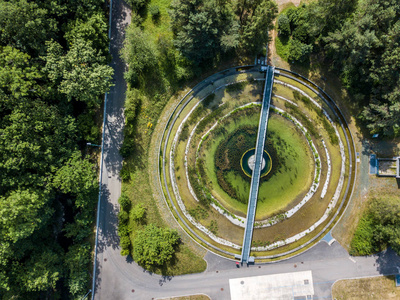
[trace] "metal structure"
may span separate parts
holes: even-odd
[[[270,104],[272,93],[272,89],[274,77],[274,67],[270,66],[266,66],[266,77],[261,111],[258,131],[255,156],[255,164],[251,179],[251,184],[248,204],[247,217],[242,249],[241,262],[254,262],[254,258],[250,256],[252,238],[257,202],[260,179],[262,169],[263,151],[266,137],[269,113]]]

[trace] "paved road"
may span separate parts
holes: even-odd
[[[206,272],[190,275],[171,277],[164,277],[147,272],[131,261],[125,261],[118,259],[107,260],[108,271],[112,271],[113,276],[108,276],[108,281],[102,282],[101,296],[96,299],[149,299],[200,293],[205,293],[213,299],[230,299],[229,284],[229,278],[235,278],[311,270],[313,275],[315,294],[315,299],[331,298],[331,286],[337,279],[385,274],[392,274],[397,271],[395,265],[400,265],[400,259],[390,251],[383,253],[378,256],[362,257],[350,259],[346,251],[336,242],[330,246],[324,242],[320,242],[317,246],[302,255],[280,263],[259,265],[237,268],[233,262],[217,256],[209,252],[205,257],[208,263]],[[119,256],[118,251],[111,253],[107,257]]]
[[[256,146],[254,171],[253,169],[251,180],[251,185],[250,189],[246,222],[246,226],[244,235],[241,258],[242,263],[248,263],[250,254],[256,209],[260,179],[262,168],[263,155],[267,129],[270,104],[272,94],[272,90],[274,74],[274,68],[268,65],[266,76],[263,99],[261,111]]]
[[[123,80],[124,65],[119,58],[118,52],[122,44],[124,28],[130,19],[126,5],[121,1],[113,0],[113,10],[111,52],[113,56],[113,66],[115,70],[115,85],[112,89],[108,99],[105,138],[103,175],[101,179],[103,186],[102,190],[99,233],[99,241],[95,299],[149,299],[169,296],[184,295],[198,293],[206,293],[213,299],[230,299],[229,288],[229,279],[232,278],[290,272],[295,271],[312,270],[316,294],[320,298],[330,297],[330,286],[336,279],[384,274],[392,274],[397,272],[396,265],[400,265],[400,259],[390,251],[375,256],[355,258],[353,263],[346,251],[337,243],[328,246],[325,242],[321,242],[305,253],[289,260],[280,263],[250,266],[238,269],[233,262],[220,257],[208,252],[205,258],[208,264],[207,270],[203,273],[183,276],[165,277],[149,273],[130,260],[120,256],[118,247],[119,241],[117,234],[117,200],[120,195],[121,182],[118,176],[122,163],[118,150],[122,142],[123,114],[122,109],[126,87]]]
[[[100,208],[97,265],[95,299],[118,299],[118,297],[109,297],[103,295],[108,295],[109,289],[114,290],[113,282],[118,282],[121,277],[121,272],[115,269],[115,266],[124,262],[124,258],[119,255],[119,238],[117,234],[117,228],[118,220],[117,216],[118,208],[118,199],[121,193],[121,181],[119,177],[119,172],[122,166],[122,158],[119,153],[119,149],[122,144],[123,138],[123,127],[124,123],[123,108],[125,98],[126,86],[123,76],[125,65],[120,58],[119,52],[122,47],[123,39],[123,34],[127,26],[131,21],[129,8],[124,1],[113,1],[112,13],[111,32],[110,51],[113,58],[111,66],[114,68],[114,81],[115,86],[112,87],[108,96],[106,111],[107,113],[104,131],[104,145],[103,172],[101,180],[102,186],[102,192],[100,200],[101,210]],[[117,289],[114,294],[118,294]]]

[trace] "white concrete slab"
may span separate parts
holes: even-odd
[[[276,300],[311,299],[314,294],[312,275],[312,271],[303,271],[301,272],[286,273],[271,275],[259,276],[231,279],[229,280],[230,288],[231,300]]]

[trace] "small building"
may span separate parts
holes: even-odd
[[[400,178],[400,156],[396,157],[390,158],[378,158],[376,159],[376,163],[377,175],[383,177],[393,177]]]

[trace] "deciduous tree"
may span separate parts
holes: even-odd
[[[133,243],[133,258],[140,264],[148,268],[159,266],[161,266],[172,258],[173,253],[175,252],[174,247],[179,243],[179,237],[177,231],[166,228],[159,228],[151,224],[146,226],[143,230],[138,231]]]

